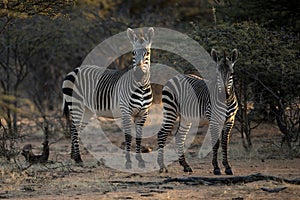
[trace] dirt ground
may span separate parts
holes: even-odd
[[[198,132],[186,154],[187,159],[194,171],[191,175],[184,173],[177,161],[168,166],[169,173],[160,173],[156,170],[143,173],[128,173],[107,167],[102,161],[94,158],[91,153],[82,147],[83,166],[77,166],[70,158],[70,139],[63,139],[51,145],[49,163],[34,165],[24,169],[28,165],[21,156],[15,162],[0,161],[0,199],[9,199],[152,199],[233,199],[237,200],[246,199],[300,199],[300,185],[295,185],[282,182],[267,180],[248,183],[208,185],[173,182],[162,183],[169,178],[198,176],[205,177],[232,177],[227,175],[216,176],[212,174],[211,154],[202,160],[196,155],[204,138],[202,131]],[[259,173],[290,179],[300,178],[300,157],[289,158],[280,148],[280,135],[276,127],[266,125],[254,131],[252,138],[253,148],[249,153],[244,150],[239,133],[233,130],[229,153],[231,165],[235,176],[244,176]],[[36,152],[41,151],[42,134],[37,134],[20,144],[20,146],[30,143],[34,145]],[[122,146],[123,137],[112,136],[111,140]],[[149,139],[142,142],[147,146],[152,146],[156,142]],[[266,192],[262,188],[273,190],[279,188],[285,188],[280,192]],[[224,169],[220,161],[220,166],[224,175]],[[208,128],[204,123],[201,128]],[[21,167],[22,171],[15,169]]]

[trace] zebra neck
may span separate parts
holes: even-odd
[[[150,69],[149,71],[150,66],[149,66],[147,71],[145,72],[142,71],[141,68],[135,65],[133,65],[133,70],[130,71],[132,71],[133,79],[138,85],[144,87],[142,86],[146,86],[150,84]]]
[[[231,74],[228,80],[226,89],[226,93],[227,99],[229,98],[233,98],[234,95],[235,97],[233,82],[233,78],[232,74]]]
[[[235,97],[235,93],[233,85],[229,90],[229,91],[226,92],[226,101],[229,102],[233,101]]]

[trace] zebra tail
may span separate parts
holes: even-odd
[[[70,111],[67,105],[66,99],[65,101],[64,99],[62,108],[63,114],[64,118],[65,116],[66,122],[67,133],[70,133],[71,128],[72,124],[71,122]],[[71,136],[67,134],[66,134],[66,136]]]
[[[66,119],[70,119],[70,112],[68,107],[67,104],[66,100],[64,100],[63,103],[62,107],[63,115],[64,117],[65,115]]]

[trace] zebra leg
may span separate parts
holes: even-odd
[[[70,128],[71,134],[71,138],[72,142],[71,147],[71,158],[77,163],[81,163],[83,162],[81,158],[79,146],[79,137],[78,135],[79,125],[77,125],[75,121],[72,120],[71,129]]]
[[[217,158],[219,146],[220,143],[218,139],[217,141],[213,147],[213,155],[212,164],[214,169],[213,171],[214,175],[221,175],[221,171],[218,165],[218,158]]]
[[[141,155],[141,144],[143,131],[143,127],[147,118],[148,114],[148,112],[146,112],[143,116],[136,118],[135,124],[136,128],[136,159],[138,162],[138,166],[141,168],[145,168],[145,163]]]
[[[168,171],[164,163],[164,148],[167,138],[169,132],[171,132],[172,131],[168,129],[164,123],[162,127],[160,130],[157,135],[158,147],[158,153],[157,162],[160,168],[159,171],[161,173],[165,171],[167,173]]]
[[[170,134],[173,128],[175,122],[177,118],[177,115],[175,114],[169,115],[167,111],[164,111],[164,118],[161,129],[160,130],[157,134],[158,149],[158,153],[157,162],[160,168],[159,171],[161,173],[165,171],[166,174],[168,171],[164,163],[164,147],[166,143],[168,135],[169,134]]]
[[[93,114],[89,109],[85,108],[82,113],[84,113],[81,115],[81,119],[80,123],[76,123],[76,122],[72,120],[71,133],[72,144],[71,147],[71,158],[77,163],[81,163],[83,162],[81,158],[79,146],[79,132],[83,130],[87,124],[89,120],[92,116]],[[75,120],[78,121],[80,120]]]
[[[174,102],[174,98],[173,94],[169,91],[163,90],[162,94],[163,94],[162,98],[163,106],[163,119],[162,126],[160,130],[157,134],[158,149],[158,153],[157,162],[160,168],[159,172],[161,173],[165,171],[167,173],[168,171],[164,163],[164,147],[166,143],[168,134],[170,134],[176,121],[178,116],[177,112],[176,105]]]
[[[130,169],[132,168],[132,164],[130,156],[131,143],[132,139],[131,130],[131,116],[128,114],[123,114],[122,117],[122,121],[123,129],[125,137],[125,151],[126,151],[125,155],[126,161],[125,165],[126,169]]]
[[[213,152],[213,156],[212,163],[214,169],[213,172],[216,175],[221,175],[221,173],[220,169],[218,165],[218,151],[220,143],[219,137],[220,139],[220,134],[223,135],[223,130],[222,130],[224,126],[223,125],[224,123],[219,122],[221,121],[215,121],[214,118],[209,120],[210,122],[207,135],[208,134],[210,134],[211,138],[211,143]]]
[[[176,134],[176,143],[178,151],[179,160],[179,164],[184,167],[183,171],[186,172],[193,172],[191,168],[186,161],[184,153],[184,144],[186,137],[187,133],[189,130],[191,126],[191,123],[188,123],[183,120],[180,123],[179,127]]]
[[[228,148],[230,133],[233,126],[233,122],[229,122],[225,124],[224,129],[222,133],[222,138],[221,145],[222,149],[223,157],[222,163],[225,168],[225,171],[226,175],[233,175],[233,173],[230,165],[228,161]]]

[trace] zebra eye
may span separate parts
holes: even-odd
[[[150,51],[147,51],[146,56],[149,56],[150,55]]]

